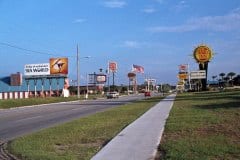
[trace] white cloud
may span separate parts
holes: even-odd
[[[75,23],[82,23],[86,21],[86,19],[80,18],[78,19],[76,19],[72,22]]]
[[[156,33],[157,32],[186,32],[200,30],[219,31],[226,31],[239,30],[240,26],[240,9],[235,9],[235,10],[231,12],[228,14],[221,16],[209,16],[192,19],[190,19],[183,24],[176,26],[161,26],[151,27],[147,29],[148,31]]]
[[[156,9],[152,7],[147,7],[149,8],[146,8],[142,10],[143,12],[148,14],[153,13],[157,11]]]
[[[125,40],[121,46],[123,47],[130,48],[139,48],[140,47],[140,43],[136,41],[134,41],[126,40],[126,42]]]
[[[174,10],[178,12],[181,11],[187,7],[188,7],[188,3],[187,5],[186,1],[182,0],[183,1],[178,2],[178,4],[173,7]]]
[[[124,1],[120,0],[109,0],[107,1],[106,1],[103,3],[105,7],[112,8],[122,8],[128,4]]]

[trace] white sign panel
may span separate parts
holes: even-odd
[[[29,64],[25,65],[24,70],[24,75],[29,76],[44,75],[50,75],[50,64],[48,63],[44,63],[40,64]]]
[[[190,74],[191,79],[205,79],[206,77],[206,71],[204,70],[201,70],[197,71],[192,71]]]
[[[102,83],[106,82],[106,75],[97,75],[97,82]]]

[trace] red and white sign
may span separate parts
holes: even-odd
[[[117,70],[117,63],[115,62],[109,62],[109,72],[116,72]]]
[[[186,64],[183,64],[179,65],[179,72],[188,72],[188,65]]]

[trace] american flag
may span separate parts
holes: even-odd
[[[135,72],[140,73],[144,73],[144,68],[142,66],[136,65],[133,64],[132,71]]]

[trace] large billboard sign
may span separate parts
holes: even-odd
[[[67,75],[68,73],[68,58],[50,58],[50,74],[63,74]]]
[[[46,75],[50,75],[50,67],[49,63],[43,63],[39,64],[26,64],[24,67],[24,75],[27,76],[33,76]]]
[[[196,47],[193,54],[195,60],[199,63],[203,63],[208,62],[212,59],[213,55],[212,51],[208,46],[204,45],[199,45],[201,46]]]

